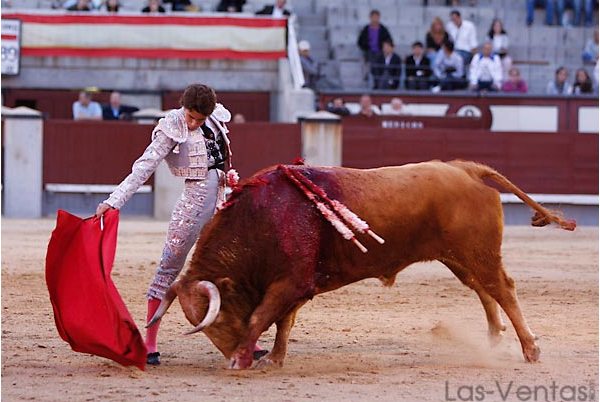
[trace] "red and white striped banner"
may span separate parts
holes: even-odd
[[[18,19],[22,21],[22,36],[21,51],[23,56],[123,57],[134,58],[270,59],[286,57],[286,30],[287,20],[255,17],[221,16],[201,14],[156,15],[122,14],[123,15],[26,13],[2,13],[2,19]]]

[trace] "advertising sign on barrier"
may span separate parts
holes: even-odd
[[[1,75],[18,75],[20,68],[21,26],[21,21],[17,19],[1,19]]]

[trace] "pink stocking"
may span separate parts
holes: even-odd
[[[157,337],[159,329],[160,323],[160,319],[152,326],[146,330],[146,339],[145,341],[147,349],[147,353],[152,353],[157,352]],[[158,308],[161,302],[161,300],[153,298],[148,299],[147,316],[147,322],[149,322]]]

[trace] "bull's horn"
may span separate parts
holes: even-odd
[[[202,321],[193,329],[185,333],[185,335],[188,335],[196,333],[202,330],[212,324],[216,319],[220,309],[221,301],[220,294],[218,289],[212,282],[208,281],[199,281],[196,285],[197,290],[204,295],[208,297],[208,309],[206,315]]]
[[[162,318],[162,317],[166,312],[174,300],[177,295],[177,291],[180,283],[177,281],[170,286],[160,304],[158,308],[152,318],[147,324],[144,328],[149,328]]]

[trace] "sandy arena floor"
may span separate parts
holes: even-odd
[[[400,273],[393,288],[383,288],[377,280],[364,281],[315,298],[301,310],[292,334],[287,361],[283,369],[238,371],[226,370],[227,362],[203,335],[181,336],[189,326],[176,302],[163,322],[160,342],[163,364],[143,372],[133,368],[125,368],[103,358],[73,352],[57,335],[44,278],[44,261],[47,243],[55,222],[51,220],[29,221],[2,219],[2,401],[28,400],[47,401],[232,401],[289,401],[310,400],[353,401],[464,401],[468,400],[511,401],[536,400],[598,400],[598,229],[583,227],[572,233],[552,228],[508,227],[505,234],[504,257],[508,272],[516,279],[522,308],[534,332],[540,337],[541,363],[525,364],[512,325],[498,347],[488,346],[484,313],[476,294],[462,285],[442,264],[434,263],[415,265]],[[122,221],[113,278],[138,325],[144,321],[146,287],[151,278],[161,249],[167,222],[129,220]],[[275,337],[273,328],[261,338],[261,343],[269,349]]]

